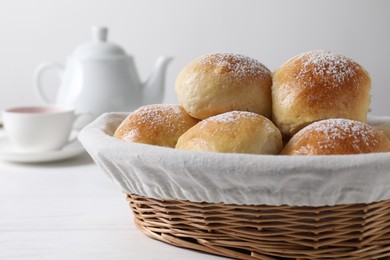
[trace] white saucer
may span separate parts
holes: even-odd
[[[60,150],[45,152],[31,153],[27,152],[23,152],[15,150],[11,144],[6,136],[0,136],[0,160],[15,162],[28,163],[44,162],[48,162],[62,160],[74,157],[83,154],[85,151],[84,147],[77,140],[70,143],[64,147]]]

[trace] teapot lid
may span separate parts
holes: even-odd
[[[116,44],[108,42],[107,41],[108,30],[107,27],[98,26],[94,26],[91,30],[92,36],[92,40],[81,45],[81,46],[77,47],[72,56],[73,58],[86,60],[90,60],[110,58],[117,58],[127,56],[126,52],[122,48]]]

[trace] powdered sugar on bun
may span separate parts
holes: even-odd
[[[235,123],[239,123],[241,119],[246,118],[252,120],[256,118],[257,114],[251,112],[243,111],[231,111],[233,112],[229,112],[213,116],[205,120],[204,120],[200,123],[201,127],[209,123],[210,122],[214,122],[229,123],[227,122]]]
[[[264,116],[270,118],[271,114],[271,97],[272,75],[270,70],[257,60],[240,54],[226,53],[214,53],[201,56],[193,60],[182,69],[176,80],[175,88],[178,100],[187,112],[192,116],[199,119],[204,119],[219,114],[231,111],[250,111]]]
[[[179,138],[176,148],[181,149],[233,153],[271,154],[278,154],[282,148],[282,139],[280,131],[276,128],[270,120],[258,114],[244,111],[231,111],[205,119],[190,129]]]
[[[346,118],[363,122],[366,122],[367,114],[369,110],[370,98],[371,80],[367,71],[357,63],[351,59],[339,54],[324,50],[314,50],[299,55],[289,60],[276,70],[273,76],[272,97],[273,115],[273,119],[276,124],[286,136],[292,136],[309,123],[329,118]]]
[[[137,120],[134,120],[133,123],[135,125],[147,127],[151,131],[155,130],[160,126],[167,126],[166,129],[168,133],[174,133],[180,126],[174,123],[175,119],[182,117],[183,110],[177,105],[169,104],[153,104],[151,105],[147,105],[139,108],[132,113],[132,114],[137,116]],[[131,138],[138,132],[134,131],[134,134],[129,136]],[[131,141],[130,139],[126,141]]]
[[[255,113],[244,111],[231,111],[233,112],[229,112],[210,117],[200,122],[199,125],[200,129],[207,128],[208,125],[217,123],[221,126],[220,130],[226,129],[224,130],[229,131],[229,125],[232,124],[239,124],[244,120],[250,120],[254,122],[258,122],[259,118],[258,119],[259,115]],[[271,121],[267,120],[264,119],[263,127],[268,131],[270,132],[275,131],[275,127]],[[225,125],[225,127],[222,126]]]
[[[313,123],[304,128],[292,137],[284,149],[282,154],[299,155],[319,155],[342,154],[355,154],[377,152],[385,152],[390,151],[390,143],[382,132],[367,124],[357,121],[346,119],[337,118],[324,120]]]
[[[356,81],[359,79],[356,78],[357,72],[362,70],[361,66],[352,60],[342,55],[330,51],[322,50],[314,50],[298,55],[287,62],[293,67],[294,62],[301,62],[300,70],[297,71],[297,79],[303,80],[305,85],[313,85],[315,81],[322,81],[323,84],[329,87],[337,87],[350,80]]]
[[[171,147],[175,147],[178,138],[181,135],[191,127],[200,121],[192,117],[179,105],[167,104],[156,104],[154,105],[148,105],[141,107],[130,114],[120,125],[116,130],[113,137],[115,137],[128,142],[134,142],[150,144]]]
[[[302,136],[309,131],[315,131],[322,134],[325,138],[319,144],[320,149],[333,148],[337,147],[338,140],[345,140],[349,139],[352,146],[358,151],[362,149],[366,148],[373,144],[377,144],[379,140],[375,139],[376,130],[372,127],[367,124],[356,121],[344,119],[330,119],[320,122],[314,123],[310,125],[302,130]]]
[[[254,77],[263,78],[268,76],[271,74],[270,70],[257,60],[240,54],[228,53],[216,53],[204,55],[200,57],[196,60],[200,64],[207,66],[213,66],[220,69],[221,75],[228,75],[235,78],[239,79],[243,79],[247,77]]]

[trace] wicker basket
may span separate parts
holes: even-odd
[[[128,193],[127,198],[134,214],[136,226],[148,236],[176,246],[188,248],[238,259],[260,259],[264,260],[279,259],[360,259],[386,259],[390,254],[390,200],[366,204],[344,205],[316,207],[269,206],[265,205],[231,205],[220,203],[200,203],[178,200],[160,200],[148,198]]]

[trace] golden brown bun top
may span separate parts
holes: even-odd
[[[191,116],[201,119],[226,112],[238,110],[239,111],[248,111],[257,113],[269,117],[271,116],[271,96],[272,74],[270,70],[257,60],[240,54],[226,53],[214,53],[201,56],[193,60],[183,68],[177,77],[175,87],[178,99],[180,103]]]
[[[390,142],[382,132],[367,124],[357,121],[346,119],[326,119],[311,124],[305,127],[292,137],[284,148],[281,154],[288,155],[331,155],[354,154],[384,152],[390,152]]]
[[[250,80],[257,79],[270,78],[271,72],[269,69],[257,60],[244,55],[231,53],[215,53],[211,54],[207,54],[199,57],[195,59],[188,65],[189,67],[194,66],[197,70],[206,72],[211,71],[216,71],[220,77],[226,77],[232,80]]]
[[[274,113],[273,117],[277,126],[281,128],[283,132],[289,135],[293,134],[308,124],[322,119],[331,118],[346,118],[365,122],[369,108],[370,98],[371,79],[368,73],[364,68],[354,61],[342,55],[323,50],[314,50],[299,55],[289,60],[276,70],[273,76],[273,105]]]
[[[208,118],[200,122],[182,135],[179,139],[176,148],[180,149],[206,151],[230,153],[265,154],[279,154],[282,148],[282,139],[280,131],[274,125],[270,120],[260,115],[251,112],[239,111],[228,112]]]
[[[167,104],[156,104],[154,105],[147,105],[139,108],[133,112],[119,125],[114,134],[114,137],[129,142],[135,142],[156,145],[170,147],[175,147],[177,140],[183,133],[200,121],[192,117],[184,110],[182,106]]]
[[[313,50],[293,57],[284,64],[276,71],[274,76],[277,80],[285,82],[300,82],[299,86],[301,86],[317,90],[318,91],[311,91],[308,100],[309,102],[324,101],[328,100],[332,101],[331,99],[334,94],[333,89],[339,89],[343,91],[348,91],[349,88],[355,88],[356,85],[360,86],[362,82],[370,81],[370,77],[365,69],[353,60],[344,56],[330,51],[322,50]]]

